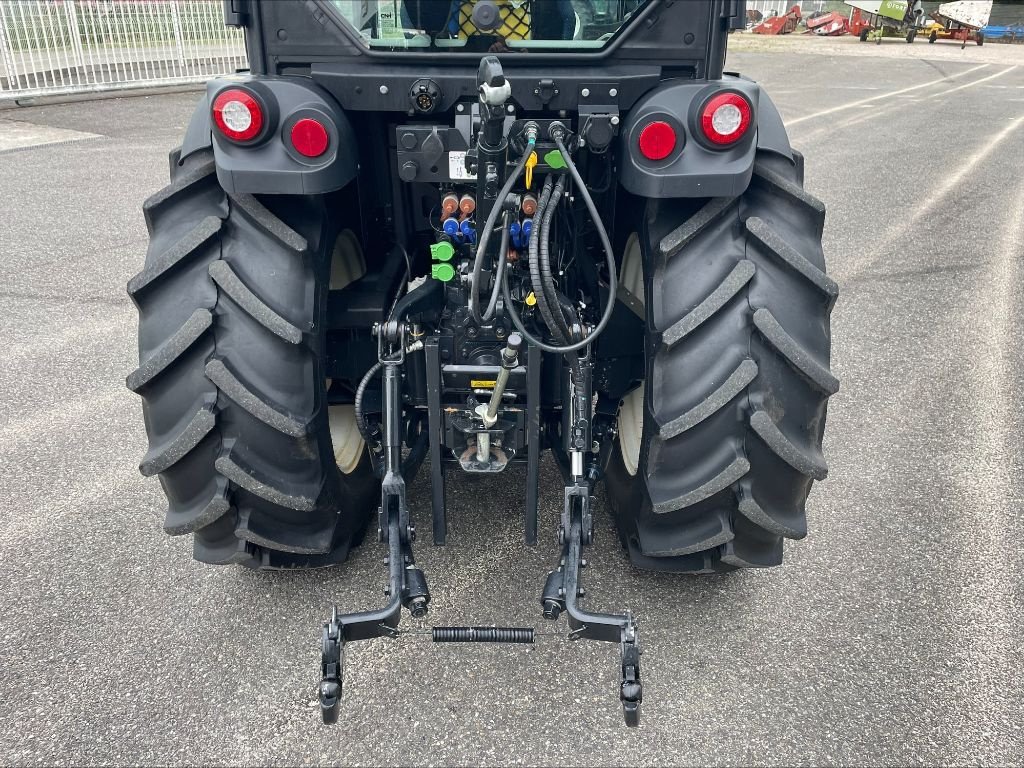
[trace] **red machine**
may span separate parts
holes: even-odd
[[[847,24],[848,32],[852,35],[860,37],[863,32],[870,31],[873,27],[869,16],[867,19],[859,8],[855,7]]]
[[[838,36],[847,34],[848,30],[848,22],[846,18],[843,14],[836,12],[829,12],[807,19],[806,26],[809,32],[824,36]]]
[[[802,17],[801,10],[799,5],[794,5],[786,14],[772,17],[766,19],[752,29],[755,34],[772,35],[789,34],[795,30]]]

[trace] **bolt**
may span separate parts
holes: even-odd
[[[509,104],[508,106],[507,104],[506,111],[510,114],[514,114],[515,110],[515,109],[514,105]]]
[[[389,92],[389,88],[385,85],[381,85],[379,89],[379,92],[383,95],[387,95]]]
[[[498,326],[495,330],[495,334],[497,338],[502,339],[506,336],[506,330],[503,326]]]
[[[390,596],[391,592],[390,586],[386,586],[383,588],[383,592],[385,596]]]
[[[586,593],[585,589],[581,587],[579,590],[578,595],[581,598],[585,597]]]
[[[456,107],[456,111],[460,113],[461,113],[465,111],[465,105],[460,103]]]
[[[478,334],[478,329],[474,326],[470,326],[467,331],[467,335],[471,338],[476,338]]]
[[[613,126],[617,125],[620,123],[620,119],[617,115],[611,117],[610,122]]]
[[[595,440],[595,441],[592,442],[591,451],[594,453],[598,453],[600,450],[600,446],[599,442]]]
[[[390,561],[388,557],[384,557],[386,558],[383,558],[383,564],[384,566],[388,566]]]
[[[616,88],[611,88],[609,91],[609,96],[613,98],[615,98],[618,94],[618,92]]]
[[[581,91],[581,96],[585,98],[589,97],[590,95],[590,90],[587,88],[583,88]]]
[[[581,559],[580,564],[583,568],[587,567],[588,563],[589,562],[585,559]]]

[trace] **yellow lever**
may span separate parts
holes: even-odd
[[[532,152],[528,159],[526,160],[525,169],[525,184],[527,191],[532,187],[533,171],[534,167],[537,165],[538,157],[536,152]]]

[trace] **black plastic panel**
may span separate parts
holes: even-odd
[[[768,149],[790,157],[789,144],[782,121],[774,105],[755,82],[745,78],[725,76],[722,81],[671,81],[652,91],[639,101],[628,117],[620,138],[619,146],[621,154],[620,183],[629,192],[646,198],[711,197],[732,197],[741,194],[749,184],[757,147]],[[699,116],[696,112],[709,96],[723,89],[743,93],[754,107],[754,118],[746,136],[737,145],[724,149],[712,149],[696,139]],[[680,139],[680,147],[663,161],[649,161],[639,153],[638,134],[651,120],[664,120],[685,133]]]
[[[274,118],[266,137],[254,145],[239,145],[225,138],[214,128],[212,132],[218,179],[225,190],[236,193],[312,195],[337,190],[349,183],[358,173],[358,155],[354,132],[347,117],[328,93],[310,81],[297,78],[236,76],[209,81],[207,94],[199,109],[208,111],[207,105],[225,88],[242,86],[257,91],[268,104]],[[302,156],[290,146],[286,129],[300,117],[313,117],[326,126],[330,140],[328,150],[322,157],[310,159]],[[193,129],[191,125],[186,138],[192,138]]]

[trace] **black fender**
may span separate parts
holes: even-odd
[[[341,189],[354,179],[358,172],[358,155],[354,130],[344,112],[328,92],[312,82],[299,78],[258,77],[240,75],[210,80],[186,130],[181,153],[181,160],[204,148],[213,148],[218,180],[225,190],[232,193],[313,195]],[[257,94],[266,106],[269,125],[264,134],[253,144],[237,144],[220,135],[213,125],[210,106],[221,91],[232,87],[241,87]],[[303,157],[291,147],[288,137],[289,126],[302,117],[312,117],[324,124],[330,137],[329,149],[323,156],[314,159]]]
[[[630,193],[647,198],[709,197],[734,197],[743,193],[749,184],[757,150],[767,150],[794,160],[782,118],[772,101],[756,82],[739,76],[726,76],[720,81],[670,81],[654,89],[642,98],[631,111],[620,135],[621,170],[620,183]],[[753,107],[753,123],[746,135],[737,145],[724,149],[712,148],[698,132],[699,110],[708,98],[723,90],[736,91],[747,97]],[[638,147],[639,132],[653,120],[663,120],[674,126],[679,139],[675,151],[663,161],[649,161],[640,154]]]

